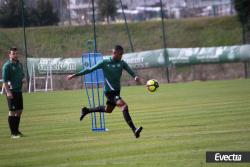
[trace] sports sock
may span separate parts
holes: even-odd
[[[17,132],[19,132],[19,128],[20,120],[20,116],[16,116],[15,119],[15,127]]]
[[[137,129],[136,128],[133,123],[128,110],[128,107],[126,107],[123,111],[123,115],[125,120],[129,126],[132,130],[133,132]]]
[[[105,112],[105,106],[97,106],[99,107],[90,108],[87,113],[98,112]]]
[[[16,134],[15,125],[15,117],[13,116],[9,116],[8,119],[9,126],[11,133],[12,134]]]

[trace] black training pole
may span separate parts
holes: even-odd
[[[131,39],[131,35],[128,27],[126,16],[124,12],[123,3],[122,5],[122,0],[120,0],[120,3],[123,15],[125,21],[125,25],[129,40],[131,51],[134,52],[134,49],[133,44]]]
[[[27,56],[28,58],[27,48],[26,33],[25,19],[24,14],[24,4],[23,0],[21,0],[22,14],[22,23],[23,31],[24,43],[25,57],[26,61],[25,59],[26,72],[27,88],[28,91],[29,89],[29,80],[28,67]]]
[[[165,31],[164,18],[163,7],[162,0],[160,0],[161,14],[161,23],[162,27],[161,25],[162,29],[163,43],[164,55],[166,67],[166,72],[168,84],[170,82],[169,77],[169,59],[168,54],[166,49],[167,47],[165,35]]]
[[[97,52],[97,48],[96,35],[96,26],[95,13],[95,9],[94,0],[92,0],[92,12],[93,26],[94,40],[94,52],[96,53]]]
[[[243,45],[246,44],[246,26],[244,22],[242,21],[241,20],[242,32],[242,43]],[[245,79],[249,78],[248,77],[248,72],[247,61],[245,61],[243,62],[244,66]]]

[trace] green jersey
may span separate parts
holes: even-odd
[[[3,82],[8,83],[9,81],[10,85],[10,90],[13,92],[21,92],[22,90],[22,81],[24,77],[23,68],[22,64],[18,61],[15,63],[10,60],[9,60],[3,65],[2,70],[2,72]]]
[[[90,68],[81,70],[81,71],[76,74],[76,76],[79,76],[87,74],[93,72],[93,71],[98,69],[102,69],[104,74],[104,81],[105,85],[104,90],[105,92],[116,91],[120,91],[121,87],[120,85],[120,81],[123,69],[124,69],[133,77],[137,76],[136,75],[124,60],[116,61],[111,58],[107,59],[105,59],[101,61],[95,65]]]

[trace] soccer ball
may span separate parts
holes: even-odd
[[[149,79],[151,80],[148,80],[146,84],[147,90],[151,92],[155,92],[159,86],[159,82],[158,81],[154,79]]]

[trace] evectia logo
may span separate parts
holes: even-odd
[[[225,162],[229,161],[230,162],[240,162],[242,157],[242,155],[237,154],[233,154],[225,155],[227,154],[216,153],[215,156],[215,161],[219,162],[220,161]]]

